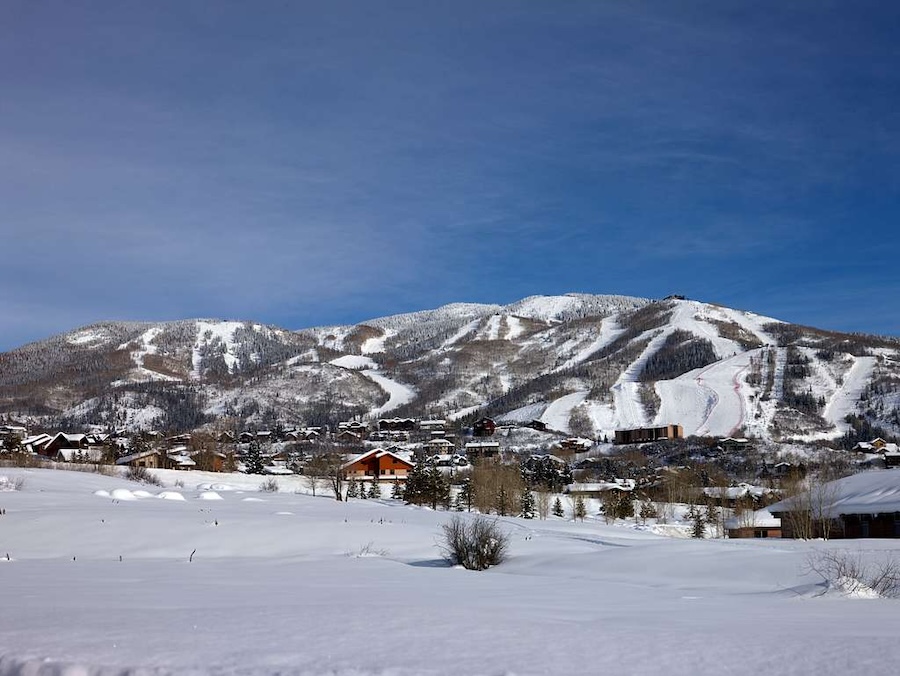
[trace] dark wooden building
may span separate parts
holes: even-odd
[[[683,439],[683,429],[681,425],[675,424],[671,424],[658,427],[653,427],[622,430],[616,430],[614,444],[632,444],[649,442],[661,440]]]

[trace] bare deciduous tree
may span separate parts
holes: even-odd
[[[546,520],[550,514],[551,504],[551,493],[545,490],[538,490],[536,498],[536,506],[538,515],[541,520]]]

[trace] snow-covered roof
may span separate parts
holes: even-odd
[[[264,472],[269,475],[291,475],[295,473],[283,465],[266,465],[264,468]]]
[[[628,491],[634,490],[636,483],[634,479],[616,479],[615,481],[609,482],[596,482],[574,483],[570,484],[565,487],[565,492],[570,493],[586,493],[601,492],[613,490]]]
[[[849,514],[873,514],[900,512],[900,471],[893,469],[868,471],[825,484],[817,490],[826,500],[825,513],[833,517]],[[768,507],[774,514],[789,511],[795,506],[795,498],[789,498]]]
[[[116,461],[116,464],[121,465],[129,464],[130,462],[151,456],[160,454],[160,451],[152,449],[124,456],[120,458]]]
[[[746,527],[777,528],[781,528],[781,519],[774,516],[769,510],[764,508],[753,512],[751,514],[730,518],[726,520],[725,525],[726,529],[736,529]]]
[[[759,497],[772,492],[770,488],[742,483],[732,487],[708,487],[703,489],[703,493],[710,497],[723,497],[727,499],[737,499],[748,496]]]
[[[54,438],[45,433],[34,435],[26,438],[21,441],[22,446],[35,445],[44,445]]]
[[[61,449],[57,451],[57,457],[62,459],[65,462],[73,462],[76,458],[91,462],[97,462],[101,460],[103,456],[103,449],[99,448],[89,448],[85,449]]]

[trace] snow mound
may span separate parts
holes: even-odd
[[[131,493],[137,498],[143,499],[144,498],[149,498],[154,497],[153,494],[145,490],[136,490]]]
[[[102,490],[98,490],[94,491],[93,495],[99,497],[106,498],[110,498],[111,496],[109,492],[101,489]]]
[[[242,499],[243,502],[264,502],[264,500],[259,498],[251,497],[247,497]]]
[[[221,495],[215,491],[209,490],[200,493],[197,497],[201,500],[223,500]]]
[[[196,489],[200,491],[211,491],[226,492],[239,490],[237,488],[229,484],[217,483],[201,483],[196,486]]]
[[[131,490],[127,489],[119,488],[120,489],[115,489],[111,492],[110,497],[115,500],[126,501],[135,501],[139,499]]]
[[[156,496],[157,498],[165,500],[185,501],[184,495],[179,492],[175,491],[163,491]]]
[[[833,581],[831,585],[831,589],[837,592],[842,596],[846,598],[859,599],[877,599],[882,597],[876,591],[859,580],[851,577],[843,576]]]

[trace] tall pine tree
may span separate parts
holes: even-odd
[[[245,462],[246,472],[250,474],[265,474],[265,465],[262,456],[259,442],[254,439],[249,445],[245,458]]]
[[[557,497],[554,502],[552,510],[553,515],[559,517],[564,517],[564,509],[561,501],[559,497]]]
[[[526,519],[533,519],[535,515],[535,499],[532,491],[526,488],[522,493],[521,503],[520,508],[522,517]]]

